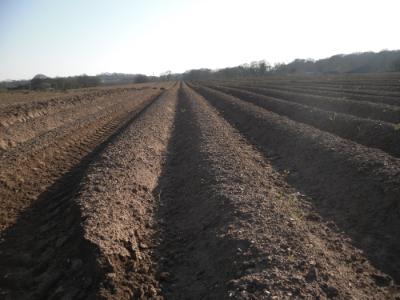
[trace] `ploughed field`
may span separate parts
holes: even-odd
[[[75,91],[67,94],[41,93],[0,95],[0,221],[0,299],[295,299],[399,299],[400,293],[400,74],[375,74],[366,76],[274,77],[252,80],[182,82],[157,83]]]

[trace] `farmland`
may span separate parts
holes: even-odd
[[[0,299],[81,299],[92,298],[115,299],[183,299],[283,299],[288,298],[395,299],[400,293],[400,74],[303,76],[272,76],[254,79],[162,82],[76,90],[68,92],[3,92],[0,97]]]

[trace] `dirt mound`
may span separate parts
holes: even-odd
[[[396,299],[400,297],[399,219],[400,169],[396,124],[381,121],[398,109],[393,105],[386,113],[376,108],[390,107],[378,101],[377,96],[390,102],[398,91],[393,80],[374,78],[354,78],[352,83],[340,78],[271,78],[255,82],[237,81],[198,83],[159,83],[154,85],[125,87],[112,91],[105,89],[86,91],[95,95],[65,102],[45,100],[40,104],[21,101],[21,114],[32,111],[31,116],[5,122],[0,130],[0,139],[16,141],[1,152],[0,177],[1,189],[0,298],[9,299],[315,299]],[[335,99],[341,86],[351,100]],[[357,106],[374,118],[370,119],[357,114]],[[274,91],[275,97],[261,95],[263,90]],[[345,113],[327,109],[334,104]],[[355,87],[367,84],[364,94]],[[331,100],[322,100],[321,93],[326,93]],[[43,108],[43,114],[28,108]],[[19,127],[28,129],[25,137]],[[6,110],[0,109],[0,115],[7,116]],[[387,93],[378,92],[384,86]]]

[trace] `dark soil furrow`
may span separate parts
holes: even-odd
[[[247,80],[242,78],[240,82],[258,85],[263,85],[288,86],[286,87],[295,86],[308,88],[312,88],[336,90],[346,90],[360,94],[377,95],[387,95],[397,97],[400,91],[399,80],[399,73],[385,74],[369,74],[373,76],[366,74],[358,76],[347,75],[343,74],[330,76],[326,74],[322,76],[311,76],[307,78],[303,76],[281,76],[283,77],[276,76],[260,79],[254,78]],[[237,79],[232,82],[238,81]]]
[[[0,204],[2,208],[0,222],[0,228],[3,229],[13,222],[21,210],[33,203],[38,195],[49,187],[59,177],[90,152],[78,149],[83,146],[91,151],[96,145],[103,141],[113,132],[128,120],[132,118],[132,114],[137,113],[156,98],[159,93],[146,95],[128,102],[130,104],[113,111],[105,112],[99,115],[95,114],[73,124],[62,127],[33,141],[17,151],[11,151],[3,153],[0,168]]]
[[[82,205],[89,205],[80,201],[85,193],[85,180],[98,165],[88,168],[94,160],[98,160],[100,153],[108,153],[106,150],[119,140],[119,136],[124,134],[140,119],[142,115],[146,115],[152,106],[150,101],[141,112],[130,114],[130,118],[119,124],[100,143],[73,168],[59,179],[38,197],[34,204],[23,212],[16,223],[3,232],[0,244],[0,297],[6,299],[98,299],[100,286],[107,279],[101,246],[88,238],[88,228],[87,223],[91,217],[87,210],[83,209]],[[102,191],[102,186],[95,185],[94,192]],[[102,219],[98,214],[98,223]]]
[[[247,83],[245,82],[236,83],[236,86],[239,84],[248,85],[261,88],[271,88],[285,91],[298,92],[308,94],[332,97],[341,99],[345,98],[346,99],[378,103],[382,103],[390,105],[400,106],[400,93],[395,93],[387,91],[387,87],[378,87],[377,90],[370,90],[370,86],[359,88],[348,89],[342,86],[331,87],[327,86],[322,86],[315,84],[301,84],[284,82],[272,83],[260,81],[260,82]],[[235,84],[232,84],[233,88]]]
[[[285,91],[267,88],[262,88],[247,86],[240,86],[240,88],[253,92],[268,96],[280,98],[285,100],[316,107],[321,109],[343,113],[365,118],[384,121],[397,124],[400,123],[400,107],[378,103],[353,101],[348,99],[342,99],[295,92]]]
[[[45,114],[28,120],[22,123],[17,123],[6,126],[0,126],[0,144],[3,149],[0,149],[0,151],[10,150],[20,144],[34,139],[39,136],[42,137],[50,131],[55,131],[60,127],[75,123],[80,119],[86,119],[91,115],[101,114],[101,112],[110,113],[113,111],[120,109],[128,102],[127,98],[136,98],[143,97],[146,93],[149,94],[150,90],[138,91],[132,90],[134,91],[127,91],[116,94],[84,98],[80,102],[73,105],[64,105],[60,104],[57,111],[50,114]]]
[[[139,91],[143,89],[149,89],[149,87],[143,88],[132,87],[134,88],[122,88],[98,89],[91,91],[81,92],[83,93],[69,96],[50,98],[45,100],[33,101],[21,104],[10,105],[0,108],[0,126],[6,127],[16,123],[24,123],[39,117],[52,115],[60,112],[68,108],[72,108],[76,106],[94,103],[97,98],[105,96],[121,96],[126,93]]]
[[[326,220],[331,220],[354,239],[354,243],[363,250],[372,263],[399,282],[400,278],[399,268],[400,262],[397,254],[400,250],[398,239],[400,226],[399,222],[400,164],[399,160],[393,158],[378,150],[370,149],[302,124],[295,122],[256,106],[227,95],[207,88],[199,87],[198,91],[219,110],[228,121],[237,128],[264,153],[266,157],[270,157],[276,168],[287,174],[288,181],[305,194],[310,196],[316,208]]]
[[[369,274],[382,275],[367,263],[363,264],[365,274],[356,274],[357,260],[363,260],[360,251],[352,247],[343,236],[337,234],[326,225],[307,220],[307,216],[319,217],[309,207],[301,203],[298,193],[285,182],[283,177],[270,166],[257,151],[253,148],[197,94],[184,86],[179,102],[175,128],[169,148],[170,154],[155,195],[160,195],[160,206],[158,217],[162,230],[160,237],[161,244],[157,250],[163,294],[168,299],[259,299],[307,297],[312,298],[324,297],[333,298],[368,298],[371,294],[381,298],[391,297],[389,292],[376,286]],[[344,244],[343,249],[335,249],[330,246],[334,242]],[[355,261],[350,264],[346,261],[352,254]]]
[[[400,106],[400,93],[392,93],[385,91],[385,87],[380,87],[380,89],[375,91],[373,90],[368,90],[367,88],[357,89],[347,89],[339,87],[331,88],[324,87],[306,86],[293,86],[295,87],[288,86],[286,87],[294,91],[298,91],[310,94],[340,98],[350,99],[352,100],[373,102],[378,103],[382,103],[390,105]],[[274,86],[274,88],[278,88],[278,86]]]
[[[39,97],[34,100],[21,93],[12,105],[13,94],[0,96],[7,102],[0,110],[0,136],[7,144],[0,154],[0,299],[289,299],[400,299],[400,162],[399,125],[379,120],[395,117],[396,107],[362,100],[352,101],[322,95],[333,95],[342,88],[349,94],[372,98],[397,92],[398,75],[299,76],[293,75],[237,80],[227,80],[190,83],[153,83],[120,87],[71,92],[72,96],[50,99],[47,92],[33,93]],[[275,97],[263,95],[261,90],[279,94]],[[390,92],[379,94],[380,86]]]
[[[295,84],[296,87],[303,88],[310,88],[320,90],[320,91],[329,93],[330,92],[336,93],[337,92],[342,92],[353,96],[368,97],[380,99],[395,100],[400,95],[400,91],[398,81],[387,82],[380,84],[374,81],[370,82],[365,82],[351,85],[343,83],[339,84],[300,84]]]
[[[153,257],[153,252],[156,242],[153,237],[157,222],[154,218],[154,212],[159,199],[151,193],[157,184],[174,120],[178,84],[153,104],[142,114],[110,145],[106,149],[90,167],[81,184],[82,188],[76,200],[82,210],[84,237],[99,249],[97,260],[104,277],[92,291],[96,298],[107,299],[145,299],[154,298],[161,293],[156,275]]]
[[[104,91],[98,91],[86,93],[79,95],[69,96],[51,99],[43,101],[27,103],[23,104],[11,105],[5,107],[0,110],[0,119],[1,127],[7,127],[14,124],[21,123],[25,123],[32,120],[46,115],[49,116],[62,111],[68,108],[72,108],[78,105],[93,103],[96,98],[105,95],[115,93],[121,93],[121,90],[106,90]]]
[[[215,89],[242,99],[289,118],[296,121],[308,124],[317,128],[357,142],[366,146],[380,149],[396,157],[400,157],[400,129],[390,123],[355,117],[350,115],[322,110],[312,107],[246,91],[234,88],[228,88],[216,86]]]

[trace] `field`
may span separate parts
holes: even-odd
[[[59,92],[1,92],[0,100],[0,299],[264,299],[400,299],[400,74],[390,74],[265,77],[261,79],[150,83]]]

